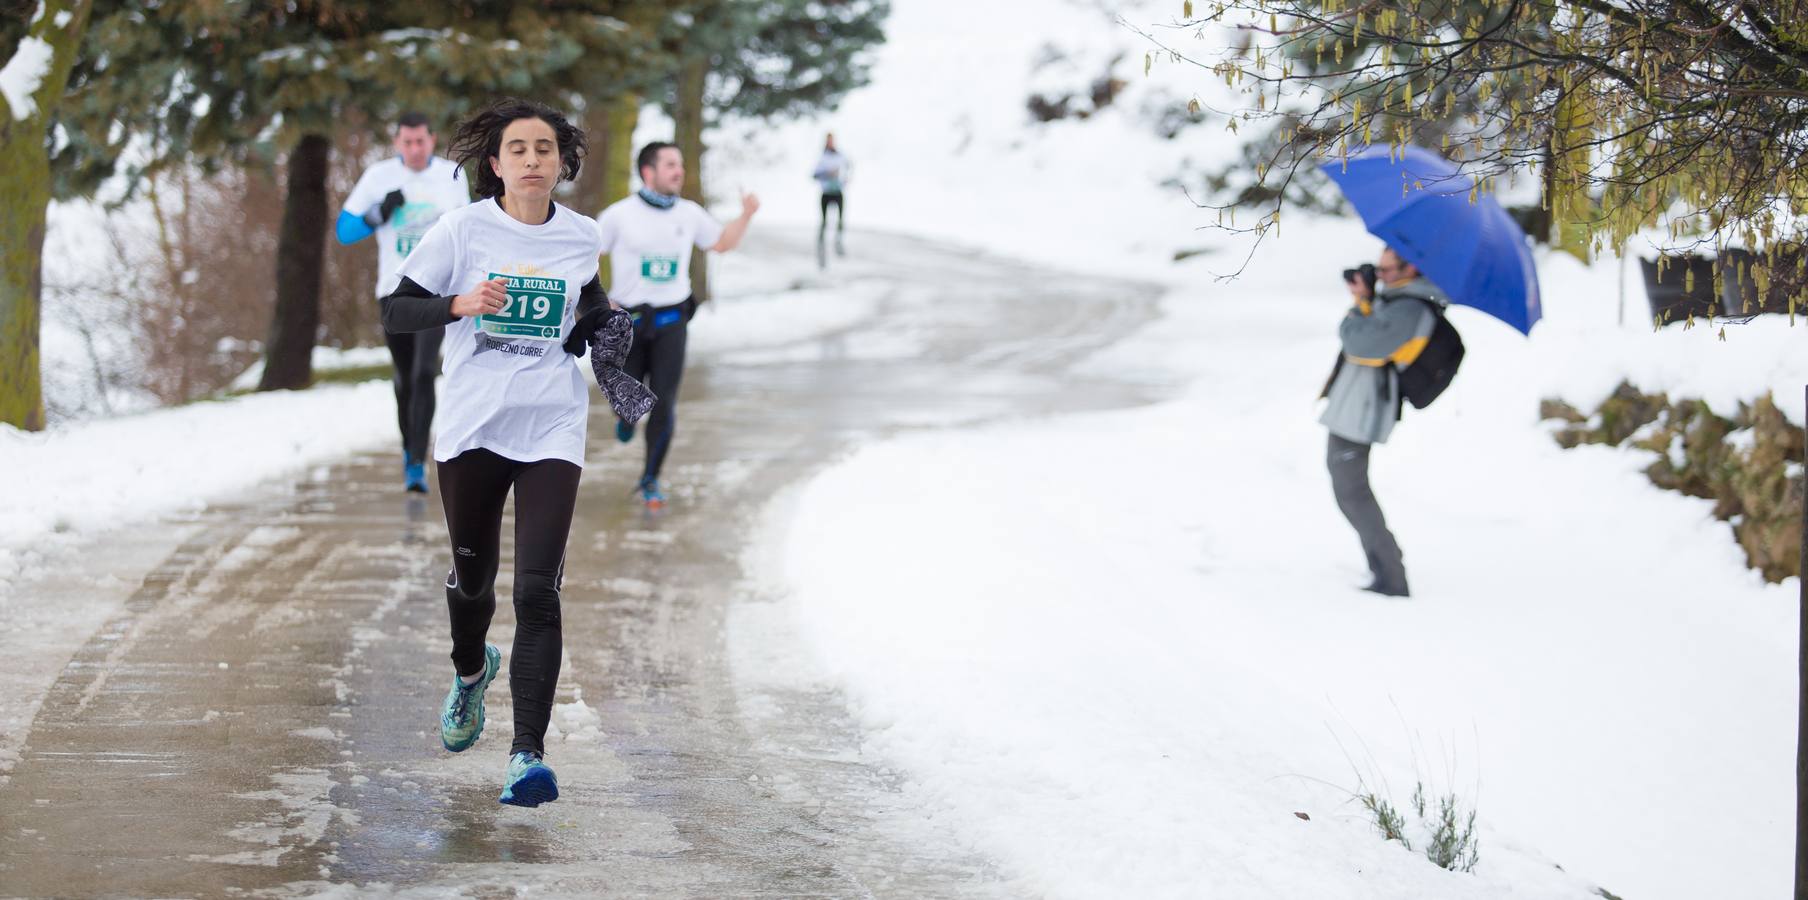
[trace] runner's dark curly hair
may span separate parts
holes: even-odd
[[[490,158],[499,157],[503,133],[510,124],[520,119],[538,119],[547,123],[554,131],[560,155],[560,177],[563,182],[576,179],[587,148],[587,139],[583,130],[570,122],[562,113],[542,103],[512,97],[506,98],[475,114],[460,124],[451,143],[450,154],[453,160],[466,169],[478,197],[484,199],[500,197],[505,193],[505,186],[489,164]]]

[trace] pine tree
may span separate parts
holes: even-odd
[[[73,86],[64,126],[71,136],[59,159],[65,190],[81,191],[118,172],[125,146],[135,140],[153,151],[137,173],[170,166],[287,158],[285,208],[277,261],[276,302],[260,390],[306,387],[318,319],[321,263],[329,220],[325,178],[333,136],[351,120],[387,124],[403,109],[417,109],[448,123],[505,94],[537,92],[547,101],[569,106],[578,90],[618,72],[632,55],[635,35],[612,14],[619,8],[643,8],[641,3],[576,2],[553,6],[522,0],[395,5],[344,0],[306,0],[260,7],[250,15],[237,5],[194,1],[148,14],[141,3],[116,1],[100,21]]]
[[[663,92],[663,82],[677,66],[673,48],[659,39],[673,21],[688,21],[693,7],[714,0],[647,0],[617,3],[614,14],[627,37],[623,51],[606,70],[585,71],[581,84],[575,84],[576,104],[590,139],[590,153],[570,201],[580,209],[593,214],[630,193],[633,168],[633,133],[645,98]]]

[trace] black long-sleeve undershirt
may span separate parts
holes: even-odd
[[[450,311],[453,297],[434,294],[406,277],[402,277],[395,291],[379,300],[382,326],[389,333],[418,332],[451,324],[458,319]],[[580,317],[591,309],[607,304],[607,297],[600,284],[600,276],[595,276],[580,289],[575,315]]]
[[[575,316],[580,317],[591,310],[608,304],[608,299],[600,283],[600,273],[580,288]]]
[[[402,277],[396,289],[379,300],[381,324],[387,333],[417,332],[451,324],[458,318],[450,312],[452,297],[435,295],[407,277]]]

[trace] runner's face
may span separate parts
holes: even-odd
[[[685,173],[682,154],[675,148],[663,148],[656,153],[655,164],[649,169],[643,169],[643,176],[650,172],[652,179],[646,183],[654,192],[666,195],[677,195],[681,191]]]
[[[502,181],[507,195],[525,200],[535,200],[549,197],[559,177],[560,160],[556,134],[549,124],[537,118],[515,120],[506,127],[502,136],[499,155],[491,158],[492,169]]]
[[[428,126],[398,127],[394,141],[394,148],[407,167],[417,170],[424,169],[427,165],[435,147],[436,138]]]

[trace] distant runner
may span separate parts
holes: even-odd
[[[584,458],[588,401],[587,381],[572,355],[589,345],[599,381],[606,383],[618,414],[631,421],[652,405],[639,384],[603,364],[624,362],[630,326],[626,314],[610,308],[597,276],[600,244],[595,222],[551,201],[553,187],[578,174],[586,137],[561,114],[536,102],[506,99],[462,124],[452,144],[459,163],[473,166],[478,203],[447,213],[402,265],[397,289],[381,301],[385,328],[408,333],[448,327],[447,400],[435,453],[453,560],[446,582],[455,676],[441,711],[441,743],[453,753],[470,748],[484,729],[484,694],[502,666],[500,650],[484,642],[493,616],[505,502],[514,493],[513,599],[516,622],[510,668],[515,730],[501,803],[530,807],[558,798],[557,779],[544,760],[544,738],[553,705],[562,652],[560,593],[566,547]],[[612,331],[622,352],[608,361],[592,337]]]
[[[398,118],[393,145],[398,155],[375,164],[364,172],[347,198],[336,225],[337,240],[350,245],[376,233],[379,249],[376,295],[379,299],[391,293],[397,285],[397,269],[439,217],[470,202],[468,185],[461,169],[449,160],[433,155],[436,139],[427,116],[412,111]],[[435,409],[435,381],[440,369],[439,353],[444,331],[436,328],[413,333],[384,332],[394,366],[398,422],[403,444],[405,489],[426,492],[425,460]]]
[[[689,269],[692,247],[724,253],[737,248],[760,205],[755,195],[742,195],[742,214],[724,227],[697,203],[678,197],[685,175],[682,153],[675,144],[654,141],[639,152],[636,165],[644,186],[635,194],[611,205],[598,216],[603,248],[611,257],[612,299],[635,316],[636,330],[626,369],[629,375],[646,383],[658,399],[647,421],[646,461],[637,489],[647,509],[658,510],[667,502],[658,480],[675,428],[675,414],[685,358],[687,324],[697,307],[690,293]],[[618,420],[617,436],[624,444],[634,439],[634,423]]]
[[[831,132],[826,137],[824,150],[817,163],[812,177],[817,180],[821,189],[820,207],[821,215],[817,244],[819,268],[826,268],[827,258],[825,242],[829,207],[834,205],[836,212],[835,251],[838,257],[845,256],[844,236],[845,210],[844,188],[851,171],[851,163],[836,149],[834,136]]]

